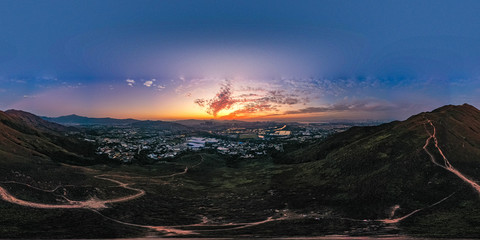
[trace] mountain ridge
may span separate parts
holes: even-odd
[[[78,129],[72,127],[68,127],[55,123],[47,121],[33,114],[18,110],[8,110],[4,112],[0,110],[0,149],[3,160],[8,161],[16,156],[30,158],[37,158],[45,160],[51,160],[67,162],[75,162],[79,164],[90,162],[94,159],[93,146],[74,137],[70,136],[71,133],[77,133]]]
[[[429,151],[436,161],[443,164],[442,157],[446,156],[453,167],[469,179],[478,183],[480,178],[480,111],[471,105],[466,104],[458,106],[449,105],[438,108],[430,112],[419,113],[403,121],[396,121],[372,127],[354,127],[344,132],[333,135],[322,141],[284,155],[278,162],[290,164],[292,169],[276,177],[278,187],[288,196],[288,189],[293,187],[290,182],[294,182],[298,191],[313,195],[327,205],[337,205],[351,217],[372,219],[388,217],[387,212],[394,206],[400,206],[397,217],[428,207],[433,203],[456,193],[452,198],[471,207],[473,212],[480,212],[479,196],[475,190],[461,178],[444,168],[438,166],[429,158]],[[452,207],[441,211],[450,214],[461,206],[456,202]],[[436,141],[430,140],[434,130],[428,125],[431,120],[436,132]],[[291,203],[306,201],[297,197],[290,199]],[[426,224],[429,228],[441,232],[448,228],[442,229]],[[407,227],[414,227],[409,219],[403,223]],[[458,221],[457,217],[451,217],[447,221]],[[419,219],[423,219],[424,213],[418,213]],[[475,215],[465,215],[470,219]]]
[[[63,116],[57,117],[41,117],[44,119],[53,122],[65,125],[92,125],[96,124],[101,125],[107,125],[111,124],[118,125],[125,125],[141,121],[142,120],[131,119],[133,118],[123,119],[119,119],[107,117],[103,118],[93,118],[72,114],[70,115]]]

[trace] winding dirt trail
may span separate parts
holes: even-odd
[[[187,174],[189,170],[193,168],[198,166],[204,162],[204,158],[201,154],[200,156],[201,158],[199,162],[194,165],[192,165],[189,167],[188,165],[184,165],[185,167],[183,171],[166,175],[156,176],[130,176],[126,175],[110,174],[102,174],[102,176],[114,177],[118,178],[127,179],[150,179],[148,180],[157,179],[169,178],[173,177]]]
[[[20,199],[12,195],[4,188],[0,185],[0,198],[4,201],[23,206],[35,208],[54,209],[99,209],[106,208],[108,204],[130,201],[139,198],[147,193],[142,189],[132,187],[128,184],[108,177],[124,177],[126,176],[117,175],[101,174],[94,176],[95,178],[108,181],[115,183],[119,187],[137,192],[134,194],[122,197],[104,200],[93,198],[83,201],[79,201],[71,200],[64,196],[60,196],[68,202],[68,204],[49,204],[33,202]],[[24,183],[12,181],[5,181],[2,183],[12,183],[24,185],[42,191],[52,193],[63,186],[58,186],[52,190],[46,190]],[[150,178],[167,178],[187,174],[190,167],[186,166],[183,172],[174,173],[169,175],[152,177]],[[91,172],[96,170],[83,167],[71,166],[72,167],[79,168],[85,171]],[[191,166],[191,168],[196,167],[205,161],[201,154],[201,160],[196,164]],[[130,178],[149,178],[147,177],[127,177]]]
[[[430,208],[435,206],[441,203],[449,198],[455,194],[457,192],[454,192],[448,196],[426,207],[419,209],[415,210],[411,212],[410,213],[398,218],[377,220],[384,223],[391,224],[397,223],[413,215],[418,212],[422,211],[422,210]]]
[[[426,141],[425,145],[422,147],[429,156],[431,161],[436,165],[445,169],[446,170],[451,172],[468,184],[479,194],[480,194],[480,185],[475,182],[464,175],[458,170],[454,168],[448,160],[443,152],[439,146],[438,140],[436,136],[436,129],[434,125],[431,120],[427,119],[428,124],[433,128],[433,133],[432,133],[425,127],[427,133],[428,133],[429,137]],[[437,161],[434,155],[427,149],[429,144],[431,139],[433,139],[435,146],[435,147],[444,160],[443,165],[437,162]]]
[[[159,232],[162,232],[166,234],[166,236],[190,235],[199,234],[193,231],[178,229],[173,227],[161,226],[154,226],[137,224],[124,222],[104,215],[97,210],[93,209],[90,209],[94,212],[109,220],[123,225],[137,227],[144,228],[152,230]]]
[[[139,198],[146,194],[145,190],[137,188],[131,187],[129,183],[125,183],[111,178],[109,177],[130,178],[149,178],[147,177],[134,177],[110,174],[101,174],[93,176],[95,178],[116,183],[116,186],[136,192],[137,193],[121,197],[104,200],[93,198],[83,201],[79,201],[71,200],[66,197],[65,186],[75,186],[73,185],[60,185],[51,190],[47,190],[36,187],[29,184],[13,181],[5,181],[0,183],[8,183],[24,185],[33,189],[39,190],[44,192],[53,193],[59,189],[63,188],[64,192],[64,195],[55,194],[55,195],[63,198],[68,203],[62,204],[53,204],[39,203],[20,199],[12,195],[4,188],[0,185],[0,198],[5,201],[11,203],[27,207],[46,209],[84,209],[92,211],[111,221],[124,225],[145,228],[164,233],[167,236],[190,235],[197,234],[196,232],[189,230],[184,230],[177,228],[181,226],[174,227],[164,226],[152,226],[125,222],[106,216],[98,211],[102,209],[107,208],[107,204],[131,201],[132,200]],[[186,165],[184,171],[162,176],[157,176],[152,178],[167,178],[187,174],[189,168],[188,165]],[[94,173],[98,173],[99,171],[84,167],[73,166],[64,164],[74,168],[79,168],[87,172]],[[201,154],[201,160],[197,163],[189,167],[197,167],[205,161]],[[254,225],[257,223],[246,223],[244,224],[237,224],[241,227],[245,227],[248,225]]]
[[[424,150],[428,155],[432,163],[454,174],[468,184],[480,195],[480,185],[475,182],[464,175],[458,170],[454,168],[447,158],[442,150],[439,145],[439,142],[436,136],[436,128],[431,120],[427,119],[427,123],[432,127],[433,133],[427,129],[427,124],[424,124],[425,129],[429,137],[427,138],[424,146],[423,147]],[[390,224],[399,222],[411,216],[416,213],[425,209],[425,208],[421,208],[413,211],[410,213],[402,217],[391,219],[383,219],[378,221]],[[428,149],[429,144],[433,140],[435,148],[443,159],[443,163],[439,163],[433,154]],[[426,208],[429,208],[441,203],[451,197],[454,193],[431,205]]]
[[[98,206],[94,203],[89,201],[78,202],[72,201],[68,203],[70,204],[48,204],[32,202],[16,198],[16,197],[10,194],[7,190],[0,186],[0,196],[4,201],[23,206],[35,208],[52,209],[64,209],[83,208],[87,208],[96,207]]]
[[[116,183],[118,187],[123,187],[121,188],[132,190],[137,192],[138,193],[131,195],[112,199],[104,200],[99,201],[103,204],[114,203],[130,201],[138,198],[144,195],[145,195],[146,192],[142,189],[135,188],[128,186],[129,184],[121,182],[120,181],[108,178],[103,175],[97,175],[99,176],[95,176],[95,178],[110,181]]]
[[[213,232],[233,230],[241,229],[255,226],[270,222],[290,219],[291,218],[283,217],[277,218],[269,217],[265,220],[255,222],[241,223],[230,223],[220,224],[202,223],[185,225],[167,226],[162,226],[144,225],[125,222],[106,216],[96,210],[93,209],[91,210],[107,219],[120,224],[124,225],[137,227],[144,228],[167,234],[165,236],[193,235],[201,234],[199,233],[203,232]]]
[[[123,202],[132,200],[140,197],[146,194],[144,190],[131,187],[127,186],[130,184],[125,183],[100,175],[94,177],[96,178],[109,181],[116,183],[118,187],[131,190],[138,192],[128,196],[104,200],[93,198],[83,201],[79,201],[71,200],[64,196],[62,196],[69,204],[49,204],[33,202],[20,199],[16,197],[11,194],[4,188],[0,186],[0,196],[4,201],[23,206],[35,208],[52,209],[99,209],[106,208],[106,204],[113,203]],[[28,184],[11,181],[5,182],[6,183],[14,183],[24,185],[39,190],[52,193],[58,189],[63,186],[58,186],[52,190],[45,190],[32,186]]]

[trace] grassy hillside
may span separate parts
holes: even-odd
[[[53,137],[0,111],[0,162],[0,185],[19,198],[35,202],[58,203],[59,194],[78,201],[91,198],[106,199],[132,194],[133,190],[120,187],[115,182],[98,179],[99,174],[145,191],[145,195],[130,201],[115,203],[95,212],[88,209],[56,210],[34,209],[0,201],[1,224],[0,236],[8,238],[101,238],[165,236],[166,232],[152,230],[141,226],[164,226],[196,232],[188,237],[244,237],[315,236],[333,234],[366,235],[373,234],[406,234],[432,237],[480,237],[480,196],[467,184],[454,174],[434,164],[423,148],[433,129],[427,125],[429,119],[435,125],[439,145],[453,166],[473,180],[479,181],[480,111],[469,105],[443,107],[432,112],[422,113],[401,122],[394,122],[374,127],[355,127],[317,143],[289,153],[278,159],[268,158],[242,160],[226,159],[220,155],[197,152],[186,154],[170,161],[147,165],[125,165],[113,166],[98,164],[85,167],[66,165],[51,159],[55,151],[70,152],[52,140],[62,135],[53,133]],[[378,220],[406,216],[416,210],[421,210],[397,224],[389,225]],[[440,161],[441,157],[431,141],[427,148]],[[62,185],[61,192],[42,191]]]
[[[55,161],[80,164],[91,164],[95,163],[94,145],[83,141],[74,136],[69,135],[70,132],[79,130],[46,121],[35,115],[20,111],[10,110],[5,112],[0,111],[0,158],[4,159],[9,159],[15,156],[44,159],[51,159]]]
[[[470,220],[469,224],[454,224],[458,227],[465,228],[464,235],[479,237],[480,229],[472,230],[469,225],[480,225],[480,219],[477,214],[480,206],[480,199],[470,186],[453,174],[433,164],[423,148],[428,137],[424,123],[430,119],[436,127],[439,145],[453,166],[470,178],[476,181],[480,180],[480,134],[480,111],[469,105],[445,106],[434,111],[416,115],[403,122],[394,122],[374,127],[357,127],[331,137],[324,141],[288,154],[276,162],[289,163],[292,169],[276,176],[277,187],[286,195],[290,196],[290,201],[300,209],[316,204],[334,206],[341,210],[344,215],[356,218],[370,219],[387,218],[393,206],[400,205],[400,209],[395,213],[401,216],[420,208],[424,208],[449,195],[455,193],[451,200],[438,207],[441,213],[431,210],[436,214],[440,214],[444,224],[427,224],[432,215],[425,211],[413,218],[418,220],[429,234],[441,236],[457,236],[461,230],[444,227],[445,222],[458,222],[460,215]],[[410,220],[402,223],[415,234],[421,232],[417,221]],[[314,200],[308,200],[298,194],[292,194],[292,189],[309,196]],[[431,143],[428,149],[433,152],[437,159],[442,159]],[[473,211],[463,211],[464,216],[455,212],[460,209],[467,207]]]

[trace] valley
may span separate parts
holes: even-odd
[[[348,130],[291,150],[287,147],[284,152],[250,159],[230,158],[207,149],[187,152],[176,157],[156,162],[140,164],[120,164],[116,162],[101,162],[94,164],[75,164],[55,161],[41,155],[31,157],[7,154],[7,149],[2,150],[0,189],[0,213],[5,217],[0,222],[4,227],[0,232],[2,238],[55,236],[61,238],[170,237],[274,237],[363,236],[451,236],[476,237],[479,229],[472,227],[480,210],[477,183],[471,176],[476,176],[475,167],[465,168],[471,162],[451,150],[455,146],[464,146],[463,142],[447,142],[452,132],[445,131],[451,116],[457,118],[480,113],[467,106],[448,106],[429,113],[422,113],[402,122],[396,122],[370,127],[353,127]],[[454,134],[468,135],[458,125]],[[480,141],[470,135],[468,142],[473,145]],[[427,222],[433,216],[443,220],[437,223]],[[471,157],[476,156],[476,150],[471,151],[466,145]],[[469,219],[469,223],[459,221],[459,217]],[[447,228],[445,224],[454,224],[455,228]],[[30,135],[24,132],[27,141]],[[85,159],[81,154],[76,159]],[[45,226],[44,221],[53,223]]]

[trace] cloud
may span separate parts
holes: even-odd
[[[18,83],[23,84],[27,83],[27,81],[22,79],[10,79],[10,82]]]
[[[153,81],[152,81],[148,80],[150,81],[145,81],[143,85],[147,87],[151,87],[153,85]]]
[[[54,81],[58,81],[58,78],[49,76],[45,76],[40,78],[41,80]]]
[[[378,99],[369,97],[376,92],[385,90],[389,90],[391,83],[386,80],[380,80],[376,78],[368,77],[361,77],[357,78],[340,78],[336,79],[318,78],[284,78],[265,81],[257,81],[240,79],[233,88],[231,83],[223,84],[219,92],[211,99],[196,99],[194,103],[204,109],[208,113],[216,117],[220,111],[233,109],[236,111],[230,113],[226,116],[221,116],[221,118],[232,118],[246,116],[250,113],[250,116],[270,116],[278,114],[282,115],[287,114],[299,114],[329,112],[390,112],[396,108],[400,107],[390,101],[383,99]],[[343,98],[350,95],[350,98]],[[243,84],[238,87],[238,83]]]
[[[242,98],[248,98],[255,97],[259,97],[260,95],[253,93],[248,93],[246,94],[242,94],[237,97]]]
[[[257,92],[263,92],[267,91],[265,89],[260,87],[243,86],[239,88],[239,91]]]
[[[155,86],[157,86],[153,83],[157,81],[156,80],[154,77],[153,79],[145,81],[143,85],[147,87]]]
[[[216,117],[219,111],[228,109],[237,102],[236,100],[232,98],[232,90],[231,83],[228,81],[224,82],[221,87],[219,92],[215,95],[215,97],[209,100],[200,99],[196,99],[194,102],[200,106],[203,107],[207,107],[207,112],[215,117]]]
[[[163,85],[158,85],[156,86],[158,90],[166,89],[165,88],[165,86]]]
[[[205,91],[205,89],[208,89],[224,82],[224,80],[222,79],[210,78],[194,78],[188,79],[182,78],[185,79],[181,81],[179,85],[175,88],[175,93],[179,95],[187,96],[189,94],[197,95],[197,94]]]
[[[201,99],[197,99],[193,101],[195,102],[194,103],[200,106],[201,107],[205,107],[206,101],[207,100]]]
[[[135,85],[135,80],[131,79],[126,79],[126,81],[129,86],[133,87],[134,83]]]
[[[355,100],[357,101],[347,102],[343,101],[338,103],[326,106],[318,107],[310,107],[294,110],[284,112],[285,115],[290,114],[320,113],[325,112],[346,111],[383,111],[396,109],[397,106],[388,102],[367,100]]]
[[[296,95],[291,94],[287,94],[282,90],[276,90],[272,91],[269,91],[267,95],[265,97],[258,99],[258,101],[275,103],[278,104],[287,105],[291,105],[296,104],[300,102]]]
[[[306,102],[308,98],[299,98],[296,94],[289,93],[284,90],[265,90],[265,88],[245,87],[239,87],[240,94],[235,95],[230,81],[227,81],[221,85],[221,87],[218,93],[211,99],[198,99],[194,100],[194,103],[205,109],[207,113],[216,117],[220,111],[230,109],[235,106],[235,111],[221,118],[228,118],[243,117],[246,115],[254,113],[263,112],[267,113],[273,111],[277,111],[280,106],[285,105],[293,105]]]
[[[241,109],[237,110],[227,115],[220,117],[222,119],[230,119],[247,118],[251,117],[251,113],[252,114],[260,112],[268,112],[277,110],[275,107],[269,104],[258,103],[258,104],[254,103],[250,103],[246,105]]]
[[[289,97],[285,99],[284,102],[286,104],[291,105],[299,103],[300,100],[296,98],[291,98]]]

